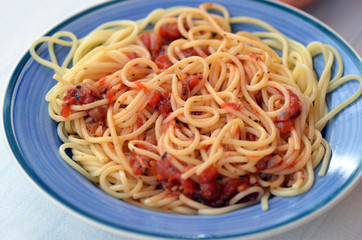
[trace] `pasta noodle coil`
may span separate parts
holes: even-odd
[[[55,71],[54,79],[59,82],[47,94],[46,99],[49,103],[49,116],[58,122],[58,135],[64,143],[59,150],[61,157],[74,168],[109,194],[132,204],[156,210],[189,214],[220,214],[261,202],[263,210],[268,209],[268,199],[271,195],[280,196],[300,195],[312,187],[314,179],[314,169],[323,161],[319,174],[324,175],[327,169],[331,149],[320,133],[328,120],[361,95],[361,77],[356,75],[343,76],[343,64],[337,51],[332,47],[319,42],[313,42],[306,46],[288,38],[267,23],[260,20],[247,17],[231,17],[222,5],[207,3],[196,8],[182,7],[155,10],[145,18],[138,21],[123,20],[106,23],[97,28],[84,38],[79,39],[72,33],[60,32],[50,37],[44,37],[36,41],[30,50],[34,59]],[[359,88],[354,94],[333,110],[329,111],[325,101],[326,95],[350,79],[359,81]],[[259,25],[268,31],[262,32],[231,32],[231,24],[244,23]],[[59,64],[54,53],[54,44],[60,44],[71,49],[64,63]],[[325,68],[318,80],[313,68],[313,57],[320,54],[324,56]],[[36,45],[47,42],[51,61],[40,58],[35,51]],[[333,75],[331,66],[336,62],[338,66],[337,73]],[[71,149],[71,156],[67,155],[66,149]]]

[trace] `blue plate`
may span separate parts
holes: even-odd
[[[27,53],[20,61],[11,78],[5,96],[3,112],[4,126],[8,141],[16,160],[29,178],[41,190],[65,208],[91,222],[123,234],[130,235],[139,234],[145,236],[176,238],[219,238],[265,236],[290,228],[307,221],[328,209],[349,192],[361,177],[362,155],[361,139],[362,133],[362,100],[360,99],[345,109],[328,123],[324,131],[324,136],[329,142],[333,150],[331,161],[326,177],[317,177],[313,188],[308,192],[300,196],[283,198],[273,197],[270,201],[270,210],[262,211],[259,204],[219,216],[188,216],[156,212],[130,205],[108,195],[84,178],[64,162],[58,154],[58,148],[61,143],[56,132],[56,123],[48,117],[47,104],[44,98],[48,90],[56,83],[52,78],[52,71],[38,64]],[[227,7],[232,16],[251,16],[267,21],[286,35],[304,44],[318,40],[336,47],[341,54],[344,62],[345,74],[356,74],[361,75],[362,69],[361,61],[354,51],[337,35],[326,26],[302,12],[274,2],[245,0],[246,1],[214,0]],[[119,19],[137,19],[145,17],[147,13],[158,7],[166,8],[177,5],[197,6],[203,1],[195,0],[157,0],[151,1],[107,2],[84,11],[68,19],[49,31],[47,35],[63,30],[71,31],[81,38],[102,23]],[[332,109],[358,88],[358,83],[348,82],[328,96],[328,105]],[[40,46],[37,51],[44,57],[48,54],[44,46]],[[316,59],[316,71],[320,72],[323,59]],[[62,48],[57,48],[57,56],[64,57],[66,50]],[[247,25],[237,27],[251,31],[255,29]]]

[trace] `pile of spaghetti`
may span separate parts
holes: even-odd
[[[151,209],[188,214],[220,214],[260,202],[263,209],[267,209],[269,196],[293,196],[307,191],[313,184],[315,167],[322,161],[320,176],[326,172],[331,149],[320,133],[327,121],[361,94],[361,89],[336,109],[329,112],[325,102],[326,94],[348,80],[362,80],[359,76],[342,77],[343,69],[339,54],[335,49],[319,42],[310,43],[307,47],[288,38],[266,23],[256,19],[245,17],[230,17],[228,11],[221,5],[208,3],[195,8],[181,7],[154,10],[145,18],[138,21],[123,20],[104,23],[79,41],[71,32],[59,32],[50,37],[43,37],[34,43],[31,52],[35,60],[55,70],[54,79],[59,82],[47,94],[46,99],[49,103],[49,116],[58,122],[58,134],[63,143],[60,148],[61,157],[78,171],[109,194],[130,203]],[[251,33],[243,31],[232,33],[231,25],[238,23],[255,24],[269,31]],[[313,56],[323,54],[325,61],[325,68],[318,81],[313,69]],[[55,44],[70,47],[70,53],[61,65],[57,62],[54,49]],[[40,58],[35,51],[37,45],[46,41],[52,61]],[[337,73],[332,76],[331,67],[336,58],[339,66]]]

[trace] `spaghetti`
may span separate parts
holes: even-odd
[[[151,209],[188,214],[220,214],[260,202],[264,210],[268,209],[268,197],[273,196],[291,196],[305,193],[313,184],[315,167],[323,160],[319,175],[325,175],[331,151],[321,132],[328,120],[361,95],[361,77],[355,75],[343,76],[343,64],[338,53],[333,47],[317,42],[310,43],[307,47],[288,38],[266,23],[249,17],[230,17],[228,12],[222,5],[206,3],[197,8],[181,7],[154,10],[145,18],[138,21],[116,21],[103,24],[80,40],[71,32],[59,32],[50,37],[42,37],[32,45],[31,54],[35,60],[55,70],[54,79],[59,82],[47,93],[50,117],[59,123],[57,132],[63,143],[59,150],[61,157],[74,168],[109,194],[130,203]],[[328,111],[325,100],[326,95],[348,80],[359,80],[360,86],[356,93],[332,111]],[[231,32],[231,24],[248,23],[264,27],[268,32]],[[313,69],[313,57],[320,54],[324,55],[325,67],[318,81]],[[54,50],[55,43],[71,48],[69,54],[62,64],[58,64]],[[36,45],[47,42],[51,61],[40,58],[35,51]],[[338,71],[333,77],[331,68],[335,58],[338,64]],[[71,149],[71,157],[66,153],[66,149]]]

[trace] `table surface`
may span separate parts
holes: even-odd
[[[11,239],[85,239],[89,240],[98,239],[128,239],[100,229],[81,220],[60,208],[34,188],[26,179],[16,165],[5,142],[4,134],[0,148],[1,159],[0,164],[0,239],[6,240]],[[54,1],[42,0],[14,0],[10,1],[0,0],[1,4],[0,13],[0,34],[1,38],[0,51],[0,82],[3,93],[11,73],[18,60],[25,52],[33,41],[59,22],[85,8],[101,2],[100,0],[58,0]],[[342,239],[346,240],[353,239],[362,239],[362,182],[360,182],[350,194],[329,211],[309,222],[299,227],[267,239],[275,240],[294,239],[298,240],[311,239],[327,240]],[[312,6],[304,10],[328,25],[342,36],[357,52],[361,57],[362,49],[362,30],[361,26],[362,20],[362,0],[319,0]]]

